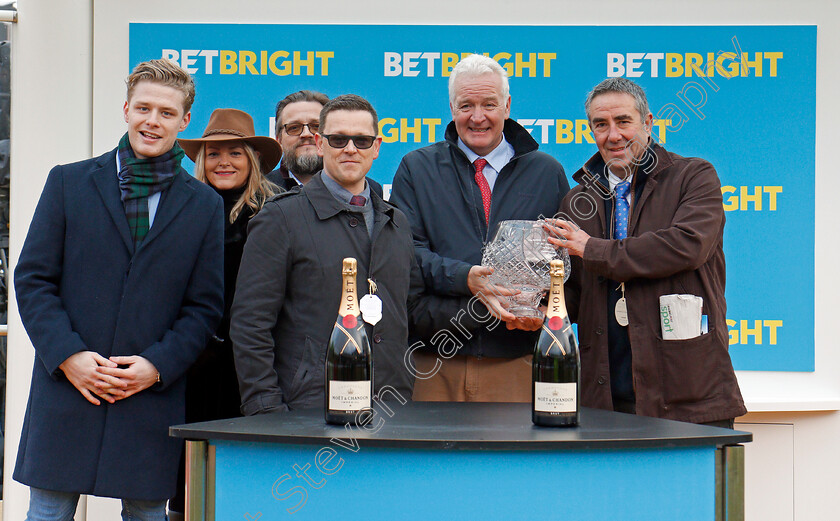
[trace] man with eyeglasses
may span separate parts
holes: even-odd
[[[302,90],[290,94],[277,103],[275,115],[275,138],[281,146],[283,154],[280,166],[265,176],[279,186],[289,190],[295,187],[305,185],[323,166],[322,158],[318,155],[314,136],[318,133],[320,111],[329,99],[324,93],[308,90]],[[383,192],[380,184],[373,180],[369,180],[372,189],[381,197]]]
[[[506,72],[496,61],[481,55],[470,55],[458,63],[449,77],[449,99],[453,120],[445,130],[445,140],[409,153],[403,159],[395,175],[391,199],[407,216],[412,225],[417,257],[428,292],[443,296],[448,305],[461,311],[447,316],[440,314],[432,334],[425,334],[412,322],[412,345],[423,346],[413,352],[417,379],[413,399],[427,401],[456,401],[527,402],[531,400],[531,376],[530,355],[537,337],[535,332],[518,329],[539,329],[541,321],[516,318],[503,307],[503,300],[495,297],[499,289],[486,282],[491,269],[480,266],[483,246],[502,220],[533,220],[555,214],[569,186],[560,162],[538,150],[538,144],[522,126],[509,119],[511,100]],[[460,347],[454,356],[450,345],[444,346],[435,331],[456,332]],[[492,321],[475,319],[488,312],[506,322],[506,327]],[[474,295],[488,308],[479,312],[469,302]]]
[[[318,134],[314,137],[319,156],[323,157],[323,169],[299,190],[283,193],[270,200],[252,221],[241,264],[232,311],[231,335],[244,415],[324,406],[324,357],[340,301],[342,260],[347,257],[357,258],[359,293],[381,302],[381,313],[364,311],[363,315],[374,352],[375,393],[387,386],[406,400],[412,395],[413,375],[402,365],[408,341],[407,305],[414,307],[423,284],[415,260],[410,227],[405,215],[375,193],[366,177],[379,153],[382,138],[378,136],[377,113],[367,101],[356,95],[342,95],[326,103],[320,113]]]

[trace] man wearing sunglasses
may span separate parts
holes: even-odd
[[[275,138],[281,146],[283,153],[280,167],[265,176],[277,185],[289,190],[295,187],[304,185],[310,181],[314,175],[322,169],[323,161],[316,148],[315,137],[319,129],[319,120],[321,109],[330,100],[324,93],[308,90],[302,90],[290,94],[277,103],[275,118]],[[368,180],[371,187],[381,198],[383,193],[381,185],[375,181]]]
[[[404,214],[381,199],[366,178],[381,146],[375,109],[365,100],[357,95],[343,95],[326,103],[319,116],[319,134],[315,135],[316,148],[324,166],[303,188],[281,194],[267,203],[249,226],[249,237],[244,250],[232,312],[231,335],[242,400],[242,413],[249,415],[324,405],[324,357],[338,308],[341,291],[342,259],[356,257],[358,266],[357,282],[360,296],[370,294],[381,303],[381,313],[362,313],[374,353],[375,393],[387,386],[406,400],[412,395],[413,377],[402,365],[407,345],[407,305],[414,302],[423,285],[415,260],[410,227]]]

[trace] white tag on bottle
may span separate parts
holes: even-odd
[[[625,297],[620,297],[616,303],[615,310],[615,316],[617,323],[621,326],[628,326],[629,323],[627,305]]]
[[[365,294],[360,300],[359,304],[362,317],[364,321],[371,325],[374,325],[380,321],[382,317],[382,304],[381,300],[378,296],[371,294]]]

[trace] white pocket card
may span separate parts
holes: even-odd
[[[662,339],[667,340],[679,340],[695,338],[701,335],[702,309],[703,301],[702,297],[687,294],[660,295],[660,317],[662,332]]]

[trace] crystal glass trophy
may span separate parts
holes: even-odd
[[[568,253],[565,248],[556,248],[547,241],[548,234],[543,227],[543,221],[509,220],[500,222],[493,233],[492,238],[484,247],[482,265],[492,267],[494,271],[489,280],[492,284],[518,290],[519,294],[509,297],[500,297],[508,300],[509,304],[508,311],[519,317],[532,317],[541,318],[542,314],[538,309],[541,298],[550,286],[550,262],[554,259],[563,259],[565,269],[565,280],[568,280],[571,268]]]

